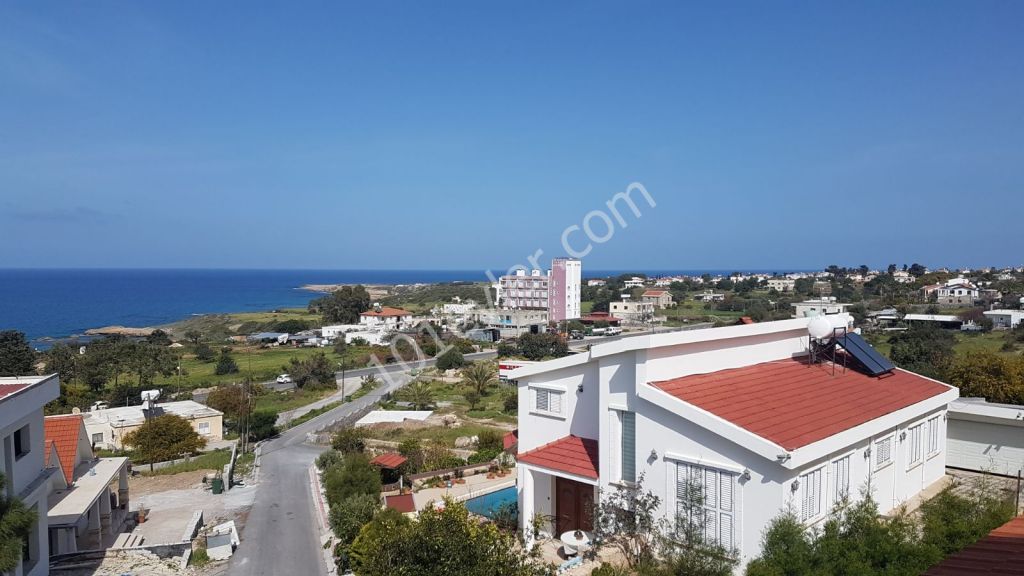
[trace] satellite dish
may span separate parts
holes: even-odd
[[[828,340],[833,334],[833,330],[834,328],[830,320],[824,316],[820,315],[812,318],[807,327],[811,337],[818,340]]]

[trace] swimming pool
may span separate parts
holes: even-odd
[[[486,494],[468,499],[465,503],[467,509],[471,512],[478,515],[493,519],[495,512],[504,506],[517,503],[517,491],[515,485]]]

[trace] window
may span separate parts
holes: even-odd
[[[683,463],[678,463],[676,467],[676,506],[677,530],[685,536],[694,535],[719,544],[727,549],[734,548],[734,521],[735,511],[734,490],[737,474],[712,468]]]
[[[851,456],[847,455],[832,462],[830,482],[833,506],[849,496],[849,480]]]
[[[15,431],[13,440],[14,444],[14,450],[15,458],[19,459],[25,456],[31,451],[30,436],[30,430],[29,425],[25,425],[25,426]]]
[[[940,449],[940,416],[934,416],[928,420],[928,449],[927,454],[931,456],[938,453]]]
[[[875,470],[879,469],[891,463],[892,457],[892,436],[889,436],[875,441],[874,452],[875,450]]]
[[[535,397],[535,402],[534,409],[539,412],[558,415],[562,415],[562,393],[560,392],[547,389],[534,389]]]
[[[907,470],[920,463],[922,454],[922,431],[923,424],[919,424],[908,429],[904,440],[906,444],[907,466]]]
[[[616,411],[617,417],[617,426],[619,461],[619,480],[626,482],[636,482],[635,413],[626,411]]]
[[[823,486],[822,477],[824,468],[819,468],[799,476],[800,506],[800,516],[802,521],[806,522],[815,520],[823,514],[822,506]]]
[[[199,434],[205,436],[210,436],[210,422],[200,422],[197,424],[198,432]]]
[[[100,444],[104,442],[104,435],[101,431],[100,433],[96,433],[92,434],[92,443],[95,444]]]

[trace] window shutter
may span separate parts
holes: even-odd
[[[620,412],[621,430],[621,480],[629,482],[635,482],[636,478],[636,458],[635,435],[635,413],[624,411]]]
[[[550,412],[557,414],[562,414],[562,393],[550,392],[549,393]]]
[[[704,498],[704,506],[708,508],[718,508],[718,494],[719,480],[717,471],[709,469],[705,469],[704,486],[703,494]]]

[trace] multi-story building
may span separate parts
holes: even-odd
[[[911,500],[945,476],[947,405],[959,395],[955,387],[874,361],[866,342],[852,335],[823,341],[829,329],[850,329],[851,316],[829,316],[824,329],[820,319],[807,318],[633,337],[594,345],[585,352],[516,369],[508,377],[518,385],[519,417],[517,484],[521,528],[525,537],[532,540],[534,518],[544,518],[540,533],[558,538],[569,531],[593,529],[593,502],[620,486],[643,482],[642,490],[659,497],[658,511],[668,523],[700,519],[706,536],[737,552],[744,563],[760,553],[761,536],[768,524],[784,510],[792,510],[807,528],[820,527],[835,504],[868,490],[884,514]],[[850,348],[837,353],[846,341]]]
[[[652,303],[658,308],[666,308],[672,306],[673,302],[673,297],[670,291],[666,290],[650,289],[643,292],[641,296],[641,301]]]
[[[974,284],[962,278],[957,278],[946,282],[935,291],[937,302],[940,306],[960,307],[963,306],[974,306],[975,302],[980,298],[980,291]]]
[[[794,309],[793,318],[802,318],[823,315],[840,314],[846,312],[850,305],[849,303],[839,303],[835,297],[822,297],[822,298],[793,303],[791,305]]]
[[[374,305],[373,309],[360,313],[360,324],[363,329],[370,330],[385,330],[394,331],[412,327],[413,323],[413,317],[412,313],[403,309],[390,307],[386,306]]]
[[[769,290],[775,290],[781,293],[794,291],[795,285],[795,279],[784,277],[772,277],[767,280],[767,286]]]
[[[0,377],[0,466],[6,483],[2,488],[8,497],[18,498],[37,519],[22,549],[22,560],[12,572],[10,576],[41,576],[49,573],[48,505],[51,477],[57,470],[48,468],[45,461],[44,405],[59,397],[60,391],[57,375],[39,377]]]
[[[549,320],[555,322],[580,318],[581,294],[581,260],[573,258],[553,258],[550,274],[548,302],[549,308]]]
[[[526,333],[541,333],[546,330],[549,319],[547,310],[517,309],[506,308],[502,309],[478,309],[473,313],[474,320],[488,328],[497,329],[501,338],[514,338]]]
[[[538,270],[533,270],[528,275],[526,270],[517,270],[515,274],[500,277],[497,284],[496,306],[502,309],[531,310],[544,310],[548,312],[548,320],[554,322],[579,318],[581,306],[582,272],[581,260],[573,258],[555,258],[549,271],[545,274]]]

